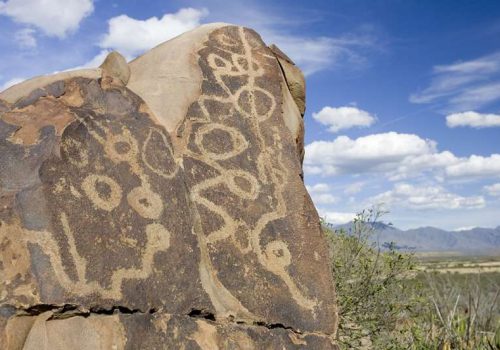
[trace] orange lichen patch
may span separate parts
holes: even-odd
[[[39,142],[40,130],[46,126],[53,126],[57,135],[60,136],[65,127],[74,120],[73,114],[69,111],[67,107],[58,101],[52,98],[42,98],[35,103],[24,108],[6,113],[1,117],[6,123],[21,127],[10,135],[9,139],[12,143],[21,144],[25,146],[30,146]]]
[[[0,301],[4,301],[9,293],[19,296],[22,295],[27,297],[32,300],[36,297],[33,292],[35,289],[31,283],[29,278],[30,274],[29,272],[31,261],[25,238],[25,233],[17,221],[11,225],[0,220]]]
[[[75,80],[68,80],[66,86],[66,90],[64,94],[60,99],[66,104],[73,107],[80,107],[83,105],[84,101],[80,88],[78,84]]]

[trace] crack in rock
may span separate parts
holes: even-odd
[[[52,316],[47,320],[62,319],[73,317],[82,317],[86,318],[92,315],[107,315],[122,314],[126,315],[141,314],[155,314],[161,312],[161,309],[151,308],[147,310],[134,309],[121,305],[116,305],[109,307],[94,306],[89,308],[74,304],[64,304],[60,305],[54,304],[38,304],[26,307],[17,307],[10,305],[2,305],[0,308],[7,310],[10,314],[18,317],[27,316],[35,317],[47,312],[51,312]],[[217,318],[215,314],[205,309],[192,309],[189,313],[177,316],[185,316],[193,318],[205,319],[205,320],[220,324],[226,323],[233,323],[238,325],[247,326],[264,327],[268,329],[282,329],[290,331],[298,335],[302,335],[309,334],[309,332],[303,332],[281,323],[268,323],[264,321],[255,321],[251,322],[236,320],[233,315],[226,318]],[[328,336],[326,333],[320,335]]]

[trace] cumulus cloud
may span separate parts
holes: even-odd
[[[134,56],[154,47],[161,43],[192,29],[200,25],[200,20],[208,14],[208,10],[189,8],[184,8],[173,14],[164,14],[162,18],[153,17],[143,20],[134,19],[126,15],[122,15],[111,18],[108,22],[108,31],[101,40],[100,47],[104,49],[114,49],[127,56]]]
[[[493,154],[489,156],[472,155],[468,157],[458,157],[449,151],[438,151],[436,142],[428,139],[423,139],[414,134],[407,134],[391,132],[387,133],[374,134],[354,139],[342,135],[331,141],[314,141],[305,147],[304,169],[307,174],[326,176],[331,175],[353,175],[367,173],[379,173],[383,174],[392,181],[398,181],[410,177],[415,177],[429,171],[437,177],[461,178],[500,177],[500,154]]]
[[[406,183],[396,183],[392,189],[370,198],[368,202],[375,204],[383,203],[389,207],[396,205],[418,210],[433,209],[452,209],[475,208],[483,208],[486,202],[482,196],[473,196],[465,197],[448,191],[444,188],[440,186],[430,186],[428,185],[418,186]]]
[[[350,222],[356,217],[356,213],[346,212],[324,211],[323,212],[320,208],[319,213],[320,217],[321,217],[326,221],[331,224],[336,225],[340,225],[345,224]]]
[[[483,188],[486,193],[491,196],[500,196],[500,183],[495,183],[495,184],[484,186],[484,188]]]
[[[335,108],[336,107],[325,106],[318,112],[313,114],[314,119],[324,125],[328,126],[328,131],[335,133],[341,130],[356,127],[368,127],[375,123],[376,118],[366,111],[353,107],[347,106]]]
[[[319,193],[321,194],[317,194],[311,195],[313,201],[316,206],[319,205],[333,204],[338,202],[338,198],[328,193]]]
[[[466,111],[468,112],[457,113],[451,114],[446,117],[447,126],[452,128],[456,127],[465,126],[469,126],[475,128],[500,127],[500,114],[485,114],[472,111]]]
[[[56,37],[63,38],[71,32],[76,30],[83,19],[92,13],[94,8],[92,0],[46,0],[42,1],[38,0],[9,0],[5,2],[0,1],[0,15],[4,15],[9,17],[16,22],[34,27],[40,30],[46,35]]]
[[[352,195],[358,193],[362,190],[365,185],[365,183],[363,182],[355,182],[350,184],[344,189],[344,193],[348,195]]]
[[[434,141],[429,140],[425,140],[413,134],[402,134],[394,132],[369,135],[353,140],[346,136],[340,136],[332,141],[314,141],[305,147],[305,159],[304,161],[305,169],[308,173],[328,175],[351,174],[370,172],[382,172],[396,169],[400,163],[409,157],[414,157],[422,155],[435,153],[436,146]]]
[[[315,193],[324,193],[330,191],[330,187],[328,184],[324,183],[318,183],[311,186],[312,185],[306,185],[306,188],[310,194]]]
[[[487,157],[476,155],[472,155],[469,157],[457,159],[456,163],[447,166],[445,170],[447,176],[452,177],[470,178],[477,177],[500,177],[500,154],[493,154]]]
[[[474,110],[500,99],[500,52],[496,52],[491,54],[467,61],[458,62],[447,65],[439,65],[434,67],[431,81],[429,86],[415,93],[410,96],[410,101],[414,103],[425,103],[438,102],[446,104],[446,110],[454,112],[466,110]]]
[[[330,189],[329,185],[325,183],[319,183],[312,186],[306,186],[307,189],[315,205],[332,204],[338,202],[338,198],[329,193]]]

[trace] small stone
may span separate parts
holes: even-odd
[[[130,68],[125,59],[120,53],[114,51],[109,53],[100,67],[102,70],[103,80],[106,84],[113,85],[126,86],[129,80],[130,76]]]

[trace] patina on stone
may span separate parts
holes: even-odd
[[[284,348],[335,349],[336,306],[327,250],[316,211],[301,179],[303,147],[302,108],[288,86],[292,80],[275,51],[268,48],[253,30],[220,23],[200,27],[161,45],[128,64],[115,52],[100,68],[81,75],[72,74],[29,81],[0,93],[0,343],[7,349],[156,349],[160,348],[241,349]]]

